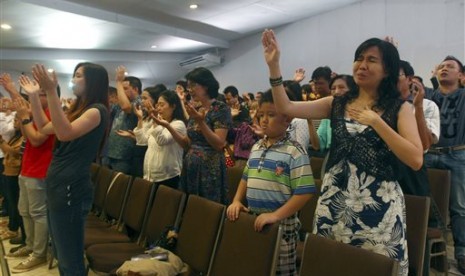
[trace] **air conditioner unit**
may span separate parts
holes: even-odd
[[[211,67],[216,66],[221,64],[221,57],[217,55],[209,53],[208,53],[201,55],[197,56],[181,61],[179,64],[182,68],[187,69],[193,69],[199,67]]]

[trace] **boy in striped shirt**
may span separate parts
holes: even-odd
[[[228,219],[233,220],[238,219],[240,211],[251,212],[258,215],[255,221],[255,231],[261,231],[265,225],[279,222],[283,230],[277,271],[277,275],[296,275],[296,246],[300,224],[296,214],[306,203],[316,191],[308,156],[301,146],[296,142],[291,140],[286,131],[292,119],[277,112],[274,105],[271,91],[266,91],[259,102],[259,110],[257,114],[260,126],[264,130],[265,137],[257,142],[253,147],[235,196],[232,203],[227,210]],[[246,195],[248,207],[244,206],[241,202]]]

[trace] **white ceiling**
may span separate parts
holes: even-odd
[[[147,83],[161,82],[171,84],[187,72],[178,65],[180,61],[197,54],[210,51],[221,52],[229,48],[230,42],[270,27],[275,27],[362,0],[65,0],[0,0],[0,23],[7,23],[12,26],[11,30],[0,30],[0,71],[29,72],[32,64],[41,62],[61,75],[69,76],[78,62],[86,60],[101,64],[107,68],[112,79],[114,68],[122,63],[128,68],[129,74],[137,76]],[[191,3],[199,4],[199,8],[195,10],[188,9]],[[151,48],[152,44],[158,47]]]

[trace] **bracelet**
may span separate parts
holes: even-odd
[[[271,86],[274,87],[279,86],[283,84],[283,79],[281,75],[280,77],[276,78],[271,78],[269,79],[270,83]]]

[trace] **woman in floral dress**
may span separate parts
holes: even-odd
[[[226,165],[223,150],[226,140],[227,133],[232,123],[231,112],[226,104],[216,100],[218,94],[219,84],[209,69],[203,68],[197,68],[186,75],[188,90],[193,101],[200,103],[200,107],[196,108],[190,103],[186,105],[186,110],[189,115],[189,120],[187,126],[187,135],[181,142],[184,147],[188,149],[184,159],[180,185],[180,189],[190,194],[195,194],[220,203],[227,204],[227,198]]]
[[[358,88],[338,97],[332,96],[309,102],[293,102],[289,101],[279,80],[281,75],[279,64],[280,53],[274,33],[267,29],[262,36],[265,58],[269,68],[273,95],[278,110],[282,113],[296,117],[314,119],[331,118],[332,142],[314,222],[314,232],[322,236],[376,252],[398,260],[400,264],[399,275],[408,275],[405,209],[404,197],[396,179],[396,164],[398,159],[415,170],[421,167],[423,160],[422,147],[411,105],[400,100],[397,86],[399,67],[399,56],[395,46],[385,41],[375,38],[363,42],[356,50],[353,65],[353,76]]]

